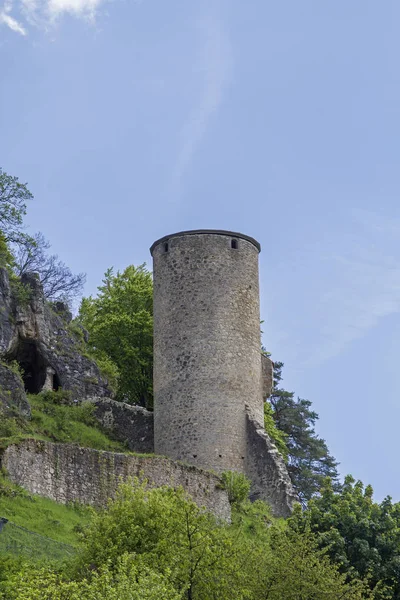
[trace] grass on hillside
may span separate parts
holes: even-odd
[[[92,509],[79,504],[63,505],[49,499],[30,494],[21,488],[10,483],[4,475],[0,473],[0,515],[16,525],[28,530],[27,537],[28,541],[30,531],[52,539],[58,542],[76,547],[79,543],[79,533],[90,521]],[[0,546],[1,540],[2,533],[0,533]],[[6,524],[4,531],[8,528]]]
[[[32,419],[28,421],[16,415],[1,419],[0,426],[0,448],[25,438],[34,438],[52,442],[71,443],[76,443],[84,447],[88,447],[100,450],[123,451],[127,449],[123,444],[110,439],[97,422],[93,414],[94,407],[91,403],[71,404],[67,393],[61,390],[57,392],[44,392],[37,395],[29,395],[28,400],[32,409]]]

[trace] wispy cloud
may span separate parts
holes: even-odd
[[[226,89],[231,79],[233,64],[232,49],[229,37],[221,22],[213,17],[208,17],[199,23],[203,36],[204,41],[200,52],[199,61],[200,65],[198,70],[203,80],[201,93],[198,99],[182,129],[180,147],[173,174],[174,197],[179,194],[183,179],[197,148],[205,135],[213,116],[219,109],[223,101]]]
[[[47,11],[51,18],[57,18],[65,14],[70,14],[77,17],[93,20],[99,7],[103,0],[47,0]]]
[[[267,311],[275,316],[266,326],[266,341],[268,348],[271,337],[274,352],[280,352],[293,369],[314,367],[342,353],[353,343],[366,337],[373,328],[379,327],[385,318],[400,314],[400,218],[364,210],[353,210],[342,214],[337,226],[329,225],[323,233],[316,233],[315,240],[296,248],[292,260],[286,255],[283,264],[276,265],[276,283],[272,292],[267,290],[268,304]],[[296,310],[293,310],[293,297],[296,297]]]
[[[306,362],[321,362],[338,354],[350,343],[361,338],[387,316],[400,313],[400,249],[398,245],[398,236],[400,232],[400,220],[391,218],[371,212],[358,210],[352,212],[353,226],[353,233],[342,240],[333,242],[335,247],[325,247],[321,257],[323,262],[332,273],[331,289],[327,289],[326,285],[314,307],[318,332],[317,348],[309,356]]]
[[[13,6],[9,0],[0,9],[0,24],[6,25],[12,30],[22,35],[27,35],[30,26],[34,26],[44,30],[48,30],[65,15],[70,15],[90,22],[94,22],[101,6],[110,0],[19,0],[18,6],[19,10],[19,19],[10,14],[12,9],[16,9],[16,5]],[[137,5],[141,0],[133,0]]]
[[[3,24],[10,28],[13,31],[21,35],[25,36],[27,32],[24,26],[14,17],[10,14],[13,7],[11,2],[6,2],[0,10],[0,24]]]

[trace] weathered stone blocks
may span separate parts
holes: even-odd
[[[220,480],[215,474],[203,471],[192,466],[176,463],[164,457],[140,456],[98,451],[69,444],[56,444],[34,440],[27,440],[17,445],[10,446],[3,452],[1,466],[5,468],[11,481],[32,493],[41,495],[62,503],[76,501],[97,506],[104,506],[109,498],[113,497],[120,482],[130,477],[137,477],[148,480],[149,487],[159,487],[165,485],[176,487],[182,486],[198,505],[205,508],[220,518],[226,520],[230,520],[230,507],[226,490],[221,489]]]
[[[264,399],[270,395],[273,382],[273,362],[261,353],[258,266],[259,244],[251,237],[227,231],[197,230],[173,234],[156,241],[151,248],[154,266],[154,386],[155,452],[218,472],[229,470],[245,473],[252,480],[252,496],[269,502],[276,516],[288,516],[295,497],[283,459],[263,428],[264,412]]]
[[[249,409],[247,415],[247,440],[246,473],[252,483],[250,497],[253,501],[259,499],[268,503],[271,507],[274,515],[280,517],[286,517],[290,515],[294,502],[298,500],[291,483],[283,458],[271,440],[261,424],[254,419]]]
[[[230,232],[202,230],[173,234],[154,243],[151,250],[154,264],[154,385],[155,452],[220,472],[226,470],[244,471],[246,456],[246,424],[245,401],[249,405],[254,416],[261,421],[263,413],[261,382],[260,323],[258,265],[259,244],[247,236]]]
[[[140,406],[135,406],[105,398],[92,400],[95,407],[94,415],[103,428],[108,431],[113,438],[121,442],[126,444],[130,451],[142,453],[154,453],[154,422],[153,413]]]

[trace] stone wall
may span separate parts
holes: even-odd
[[[261,424],[254,419],[250,411],[247,411],[247,437],[248,441],[246,467],[246,474],[252,482],[250,494],[251,500],[261,499],[270,505],[275,516],[280,517],[290,516],[294,502],[298,501],[281,454],[271,440]]]
[[[273,384],[273,363],[271,359],[262,353],[261,357],[262,377],[262,395],[264,400],[270,396],[272,392]]]
[[[121,442],[126,444],[129,449],[134,452],[145,453],[154,453],[154,424],[153,413],[139,406],[134,406],[104,398],[102,399],[96,399],[92,402],[95,406],[94,415],[104,429],[106,429],[111,437]]]
[[[119,482],[135,476],[146,478],[152,488],[167,485],[174,487],[182,486],[193,498],[199,506],[203,506],[224,520],[230,520],[230,507],[226,491],[219,488],[220,480],[216,475],[190,466],[177,463],[163,457],[152,457],[128,455],[120,453],[104,452],[68,444],[56,444],[34,440],[27,440],[17,445],[10,446],[2,453],[1,466],[5,468],[12,482],[23,487],[32,493],[41,495],[62,503],[73,501],[100,506],[105,505],[108,498],[113,497]]]

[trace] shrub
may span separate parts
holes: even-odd
[[[230,471],[226,471],[221,474],[222,485],[223,489],[227,490],[229,502],[232,504],[239,504],[245,501],[248,497],[250,489],[251,483],[244,474]]]

